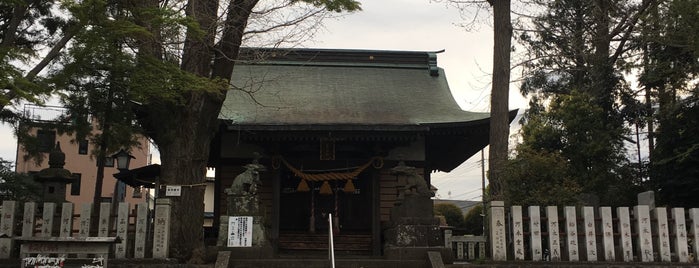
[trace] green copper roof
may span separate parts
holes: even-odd
[[[231,82],[234,89],[229,91],[219,117],[233,127],[257,128],[261,127],[291,129],[299,128],[310,129],[344,127],[371,129],[430,127],[440,124],[461,124],[488,118],[488,113],[474,113],[461,110],[453,98],[442,69],[436,67],[435,53],[422,52],[340,50],[309,50],[265,50],[266,56],[261,60],[236,63]],[[255,59],[247,53],[247,58]]]

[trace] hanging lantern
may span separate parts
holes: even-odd
[[[306,192],[310,191],[309,185],[308,184],[305,179],[301,179],[301,180],[298,186],[297,187],[297,192]]]
[[[320,188],[319,193],[323,195],[332,195],[332,190],[328,182],[329,181],[324,181],[321,187]]]
[[[347,193],[351,193],[355,192],[356,189],[352,181],[352,179],[348,179],[344,187],[343,191]]]

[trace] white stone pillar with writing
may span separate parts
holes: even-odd
[[[514,256],[515,260],[525,260],[524,239],[523,225],[522,210],[521,206],[511,206],[512,222],[512,228],[513,246]]]
[[[674,252],[676,252],[678,257],[678,262],[685,263],[689,261],[686,224],[684,208],[671,208],[671,214],[674,224],[671,225],[672,231],[675,235],[674,239],[673,248]]]
[[[583,207],[583,211],[585,238],[585,248],[587,261],[598,261],[595,224],[594,208],[587,206]]]
[[[550,257],[550,261],[560,261],[561,259],[560,239],[559,226],[558,211],[556,206],[547,206],[546,209],[547,224],[548,236],[548,244]]]
[[[540,209],[539,206],[529,206],[528,211],[528,215],[530,219],[530,242],[532,257],[532,261],[541,261],[543,253],[541,235]]]
[[[171,222],[170,217],[171,203],[169,199],[163,198],[158,198],[156,202],[154,225],[153,254],[153,258],[163,259],[164,258],[168,258],[169,252],[169,244],[170,238],[169,227]]]
[[[640,258],[642,262],[650,262],[654,261],[653,250],[653,246],[651,230],[651,221],[649,209],[649,205],[638,205],[634,207],[634,215],[635,217],[634,221],[638,235],[637,246],[637,253]]]
[[[126,258],[126,254],[128,239],[128,222],[129,218],[128,214],[129,210],[129,204],[124,202],[119,202],[117,212],[116,235],[122,240],[115,245],[115,258],[119,259]]]
[[[576,207],[572,206],[566,206],[564,209],[566,224],[566,247],[568,255],[568,260],[572,262],[579,261],[579,246],[578,237],[577,222]]]
[[[13,252],[14,245],[12,237],[15,237],[15,222],[17,211],[17,201],[12,201],[6,200],[2,202],[2,209],[0,221],[0,233],[8,237],[0,237],[0,259],[7,259],[11,257]]]
[[[139,203],[136,207],[137,214],[136,219],[134,250],[134,258],[145,258],[145,254],[147,235],[148,208],[146,203]]]
[[[624,262],[629,262],[633,261],[632,234],[631,225],[628,207],[618,207],[617,210],[618,224],[618,228],[620,236],[619,241],[620,249],[620,253]]]
[[[656,207],[653,211],[653,217],[655,220],[655,225],[653,229],[657,231],[658,237],[654,246],[658,248],[660,260],[663,262],[671,262],[671,250],[669,230],[667,208],[663,207]]]
[[[505,218],[504,201],[490,201],[490,224],[491,254],[493,260],[498,261],[503,261],[507,260],[505,225]]]
[[[36,203],[32,202],[27,202],[26,204],[25,202],[24,210],[22,226],[22,236],[25,237],[33,237],[33,235],[35,224]]]
[[[111,204],[109,203],[100,203],[99,219],[98,230],[98,236],[101,237],[105,237],[109,236],[110,220],[111,208]]]
[[[81,205],[80,211],[79,228],[78,237],[89,237],[90,231],[90,224],[92,209],[92,205],[94,205],[90,203],[86,203]]]
[[[692,243],[693,255],[696,262],[698,257],[699,259],[699,208],[693,208],[689,209],[689,215],[690,219],[692,222],[690,230],[692,234],[691,239],[692,237]]]
[[[72,236],[73,222],[73,203],[67,202],[66,202],[62,204],[61,214],[60,231],[60,237],[70,237]]]
[[[51,202],[45,202],[44,205],[42,217],[41,233],[41,237],[50,237],[52,236],[54,221],[54,216],[56,209],[56,204]]]
[[[604,254],[604,261],[615,261],[614,233],[613,228],[612,211],[611,207],[599,207],[599,214],[601,218],[601,225],[602,243]]]

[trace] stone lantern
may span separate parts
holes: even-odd
[[[65,154],[61,151],[60,142],[57,142],[55,148],[49,153],[49,167],[38,172],[35,176],[35,180],[42,185],[43,189],[42,194],[45,202],[49,202],[60,203],[65,202],[66,190],[66,184],[74,182],[75,179],[70,171],[63,168],[65,164]]]

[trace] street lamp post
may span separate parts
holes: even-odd
[[[115,161],[116,168],[121,172],[128,172],[131,159],[135,159],[136,158],[123,149],[119,151],[111,156]],[[116,207],[116,203],[124,201],[122,196],[124,195],[125,187],[121,181],[117,180],[115,185],[112,202]]]

